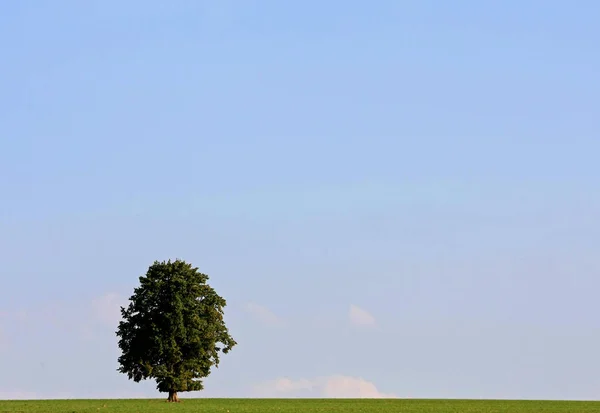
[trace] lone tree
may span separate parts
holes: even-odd
[[[167,262],[155,262],[149,268],[145,276],[139,278],[140,286],[134,290],[127,308],[121,307],[122,320],[116,333],[119,338],[119,344],[122,354],[118,359],[120,366],[118,371],[127,375],[136,382],[150,378],[156,380],[159,392],[168,392],[168,402],[178,402],[178,392],[203,390],[202,379],[209,375],[212,366],[218,367],[220,350],[226,354],[237,344],[230,335],[223,319],[223,309],[226,305],[225,299],[219,296],[207,283],[209,277],[181,259]]]

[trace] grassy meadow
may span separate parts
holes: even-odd
[[[174,412],[183,413],[192,412],[215,413],[309,413],[343,412],[354,413],[397,413],[401,412],[414,413],[499,413],[503,412],[524,413],[573,413],[600,412],[600,402],[556,401],[517,401],[495,400],[434,400],[402,399],[384,400],[362,399],[358,400],[348,399],[183,399],[181,403],[170,404],[158,399],[123,400],[63,400],[33,401],[0,401],[0,413],[15,413],[19,412],[44,413],[118,413]]]

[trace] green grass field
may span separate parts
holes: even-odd
[[[388,412],[441,413],[498,413],[503,412],[526,413],[571,413],[600,412],[600,402],[554,401],[513,401],[491,400],[422,400],[414,399],[375,400],[363,399],[359,400],[343,399],[184,399],[178,404],[170,404],[162,400],[62,400],[40,401],[0,401],[0,413],[30,412],[35,413],[114,413],[176,412],[181,413],[192,412],[215,413],[268,413],[273,412],[282,413],[327,412],[384,413]]]

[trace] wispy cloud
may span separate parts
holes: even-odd
[[[374,383],[359,377],[340,375],[331,375],[333,376],[319,377],[312,379],[302,379],[294,380],[287,378],[281,378],[259,384],[255,387],[254,392],[255,396],[262,397],[313,397],[336,398],[397,398],[395,394],[384,393],[378,390]]]
[[[366,310],[359,307],[355,305],[350,305],[348,316],[351,323],[355,325],[362,326],[372,326],[376,324],[375,318]]]
[[[266,307],[256,303],[250,302],[245,305],[245,311],[250,314],[256,319],[265,324],[270,325],[279,325],[283,323],[283,320]]]

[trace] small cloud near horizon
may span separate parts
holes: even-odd
[[[376,322],[375,318],[366,310],[359,307],[353,304],[349,308],[348,316],[351,323],[358,326],[375,326]]]
[[[245,311],[250,314],[256,319],[264,324],[271,325],[281,325],[283,322],[283,320],[266,307],[262,305],[252,302],[248,302],[245,307]]]
[[[346,398],[398,398],[396,395],[379,391],[374,383],[359,377],[340,375],[331,375],[333,376],[320,377],[309,379],[301,379],[293,380],[285,377],[265,382],[255,386],[254,391],[255,396],[268,398],[275,397],[286,397],[290,398],[303,397]]]

